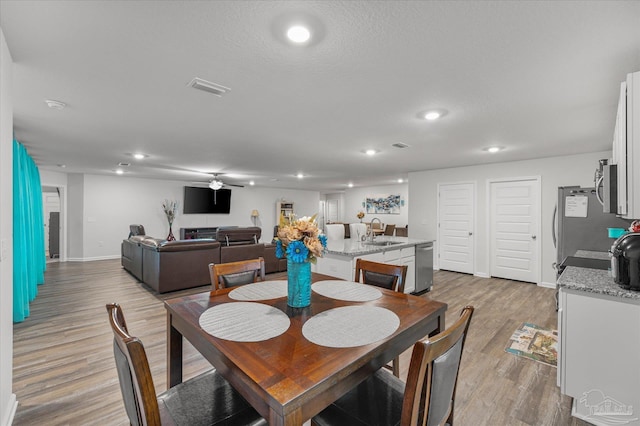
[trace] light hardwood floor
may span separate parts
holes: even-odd
[[[114,301],[122,304],[130,331],[144,341],[158,393],[166,389],[166,319],[162,299],[209,289],[205,287],[159,296],[146,288],[121,268],[119,259],[79,263],[50,263],[45,276],[46,284],[40,286],[38,296],[31,305],[31,315],[25,322],[14,325],[14,391],[19,402],[14,425],[128,425],[122,402],[112,351],[112,335],[108,325],[105,304]],[[555,384],[555,368],[505,353],[504,348],[512,332],[524,321],[555,328],[556,316],[552,290],[529,284],[499,279],[486,279],[439,270],[434,277],[434,289],[424,296],[448,303],[447,326],[455,320],[463,306],[470,304],[476,307],[463,357],[455,407],[456,425],[583,425],[587,424],[570,417],[570,399],[561,396]],[[211,367],[189,344],[185,343],[185,379]],[[409,350],[401,356],[401,374],[406,376],[409,358]]]

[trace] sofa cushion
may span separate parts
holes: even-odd
[[[220,243],[212,239],[202,239],[182,240],[168,241],[160,239],[150,238],[146,238],[141,243],[145,248],[163,252],[172,252],[181,251],[200,250],[214,248],[219,248]]]
[[[257,244],[261,237],[261,228],[257,227],[245,227],[241,228],[218,228],[216,235],[216,240],[220,242],[224,246],[229,246],[247,244]]]
[[[260,243],[258,244],[250,244],[226,246],[222,245],[220,249],[220,263],[226,263],[251,259],[256,259],[259,257],[264,257],[264,244]]]

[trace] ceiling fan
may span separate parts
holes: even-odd
[[[243,188],[245,186],[243,185],[226,183],[222,181],[222,180],[218,178],[219,173],[213,173],[213,179],[208,183],[208,187],[213,190],[216,191],[224,187],[226,187],[230,186]]]

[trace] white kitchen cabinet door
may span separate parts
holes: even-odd
[[[638,300],[621,298],[578,291],[561,289],[561,300],[562,304],[560,346],[560,376],[561,392],[574,398],[572,415],[595,425],[605,425],[602,415],[594,414],[600,410],[620,410],[615,416],[619,424],[640,425],[640,365],[637,360],[640,349],[640,304]]]
[[[401,265],[407,265],[407,272],[404,289],[404,293],[412,293],[415,289],[415,256],[405,257],[401,258]]]

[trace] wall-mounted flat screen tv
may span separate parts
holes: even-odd
[[[184,191],[183,214],[230,214],[230,207],[231,189],[220,189],[215,191],[207,187],[195,187],[185,186]]]

